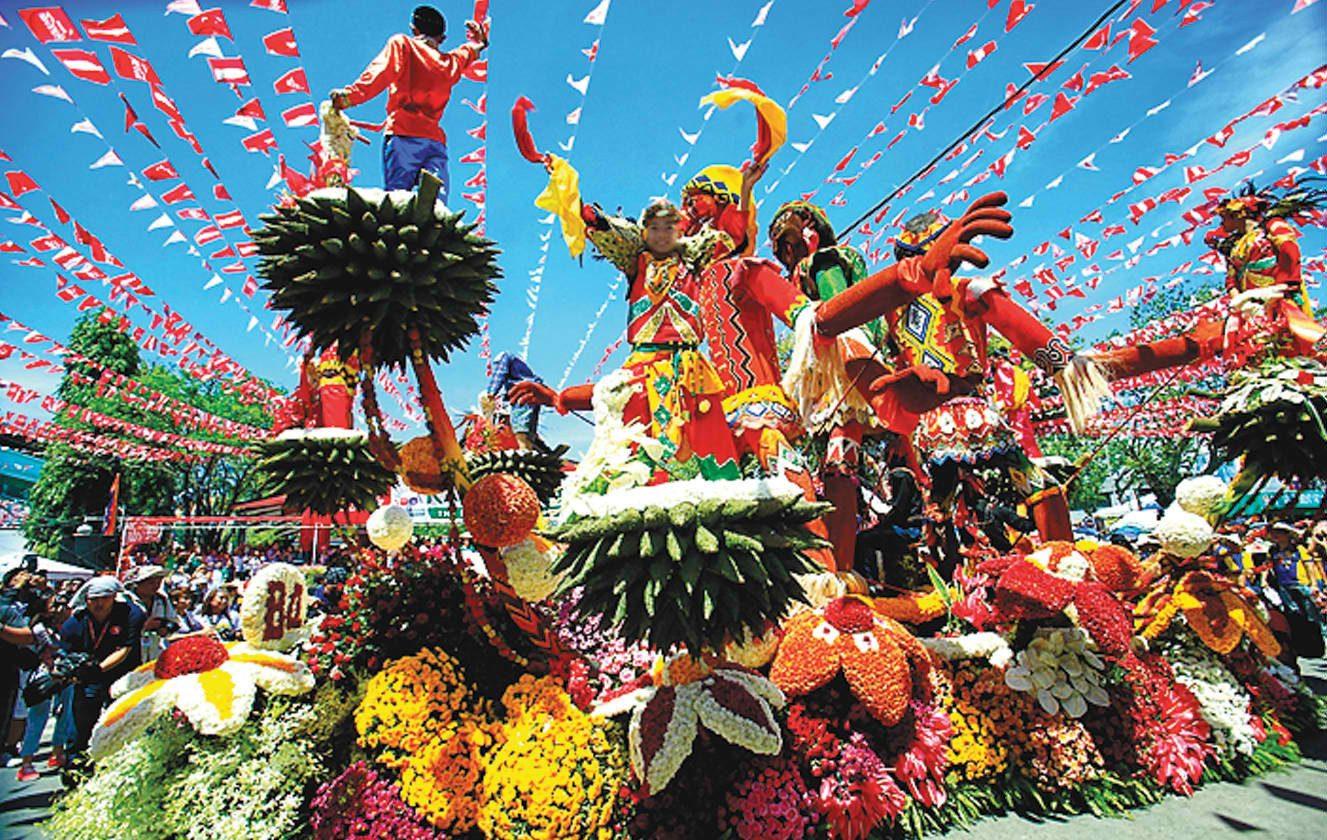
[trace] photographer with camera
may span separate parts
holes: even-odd
[[[87,654],[89,660],[76,667],[73,705],[76,736],[71,752],[78,755],[85,751],[101,711],[110,699],[110,686],[121,676],[141,663],[140,641],[146,615],[137,605],[116,598],[123,591],[119,581],[108,575],[93,577],[84,588],[86,600],[61,627],[60,640],[66,652]]]
[[[0,583],[0,723],[0,732],[4,737],[3,745],[7,750],[17,739],[17,733],[12,731],[11,721],[20,685],[20,671],[35,668],[38,660],[26,646],[32,644],[35,638],[30,626],[28,582],[31,575],[25,568],[19,567],[7,571]]]
[[[34,618],[31,627],[35,638],[31,650],[41,662],[27,679],[22,694],[26,715],[26,723],[20,753],[21,764],[16,781],[28,783],[40,777],[33,764],[45,727],[54,707],[57,721],[52,740],[52,754],[47,763],[48,768],[63,767],[65,749],[74,739],[72,703],[74,674],[78,665],[88,660],[85,654],[68,654],[62,651],[51,628],[58,628],[69,615],[67,601],[47,585],[33,590],[42,600],[32,604]]]

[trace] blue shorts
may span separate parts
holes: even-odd
[[[383,149],[384,187],[389,190],[414,190],[418,184],[420,172],[426,170],[437,176],[441,182],[440,198],[447,204],[449,192],[448,153],[444,142],[426,138],[389,135],[384,138]]]
[[[512,385],[524,381],[542,382],[525,361],[516,355],[503,352],[493,359],[492,371],[486,390],[498,400],[499,404],[507,405],[513,431],[537,435],[540,407],[508,403],[507,394]]]

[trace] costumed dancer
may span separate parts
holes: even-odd
[[[679,237],[680,211],[668,201],[658,201],[645,208],[639,222],[604,214],[597,205],[583,204],[580,213],[588,240],[627,277],[627,341],[632,351],[622,366],[633,378],[632,393],[624,414],[624,423],[639,422],[663,445],[663,456],[656,464],[655,481],[669,480],[668,464],[696,459],[701,477],[713,479],[740,478],[735,446],[721,407],[726,387],[712,364],[699,350],[705,334],[697,296],[700,273],[717,257],[730,251],[733,243],[726,235],[709,229],[687,238]],[[508,394],[513,404],[551,405],[560,413],[591,408],[592,385],[587,384],[556,391],[533,379],[515,383]]]
[[[473,20],[465,22],[468,42],[451,51],[440,49],[446,35],[445,17],[432,6],[418,6],[411,16],[411,35],[395,34],[352,85],[332,91],[329,97],[334,108],[340,110],[359,105],[389,89],[383,148],[384,187],[389,190],[410,190],[416,188],[421,171],[431,171],[442,183],[440,194],[446,204],[449,192],[447,140],[440,122],[450,98],[452,89],[488,45],[487,25]]]
[[[353,427],[352,417],[356,382],[360,371],[356,353],[343,360],[334,344],[315,357],[311,352],[301,361],[299,382],[292,396],[279,400],[274,412],[273,434],[279,434],[290,429],[307,428],[337,428],[348,429]]]
[[[1205,243],[1226,258],[1226,289],[1230,296],[1230,317],[1225,321],[1207,318],[1179,336],[1103,352],[1095,356],[1115,380],[1191,364],[1226,354],[1244,359],[1264,348],[1285,356],[1310,356],[1327,329],[1313,320],[1300,266],[1299,232],[1292,222],[1300,214],[1316,210],[1327,197],[1327,191],[1302,186],[1280,196],[1268,188],[1258,189],[1252,183],[1223,200],[1217,210],[1221,223],[1204,237]]]
[[[1044,540],[1073,540],[1072,526],[1062,486],[1035,464],[1007,422],[984,395],[987,375],[995,372],[988,351],[988,324],[1054,376],[1056,360],[1074,359],[1066,343],[1011,300],[998,284],[985,280],[963,278],[953,296],[944,300],[940,293],[924,295],[889,316],[889,337],[898,354],[898,368],[905,377],[926,368],[938,395],[949,397],[918,417],[913,434],[914,445],[936,466],[943,465],[948,472],[994,466],[1007,473]],[[939,211],[928,211],[906,222],[895,244],[896,259],[903,260],[923,254],[951,223]],[[937,487],[940,499],[954,494],[965,480],[981,481],[975,472],[968,478],[957,476],[946,482],[951,492]]]

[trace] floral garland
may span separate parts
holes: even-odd
[[[445,742],[456,735],[463,725],[485,711],[482,701],[472,697],[469,686],[457,662],[441,649],[425,649],[416,655],[393,660],[369,681],[365,695],[354,715],[359,745],[369,751],[376,761],[392,769],[404,769],[426,745]]]
[[[622,749],[620,730],[610,722],[589,716],[577,709],[559,683],[554,678],[524,676],[503,695],[507,718],[498,737],[501,743],[488,758],[484,771],[478,825],[487,837],[588,837],[601,833],[613,818],[619,789],[626,780],[626,757]]]

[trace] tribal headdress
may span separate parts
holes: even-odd
[[[801,200],[787,202],[779,207],[771,221],[768,230],[771,245],[776,245],[784,232],[795,224],[799,228],[809,223],[813,228],[819,238],[820,247],[833,246],[836,242],[832,226],[824,211],[817,206]]]
[[[901,260],[925,254],[931,244],[952,223],[949,218],[937,210],[930,210],[906,221],[902,227],[902,232],[895,239],[895,258]]]
[[[742,179],[742,173],[738,168],[728,165],[712,165],[704,168],[687,182],[682,189],[682,196],[695,192],[707,194],[714,197],[717,201],[735,205],[739,204]]]
[[[1220,202],[1217,207],[1218,214],[1238,217],[1292,218],[1300,214],[1317,210],[1327,202],[1327,189],[1315,186],[1323,179],[1306,179],[1282,195],[1267,187],[1259,188],[1251,181],[1247,182]]]

